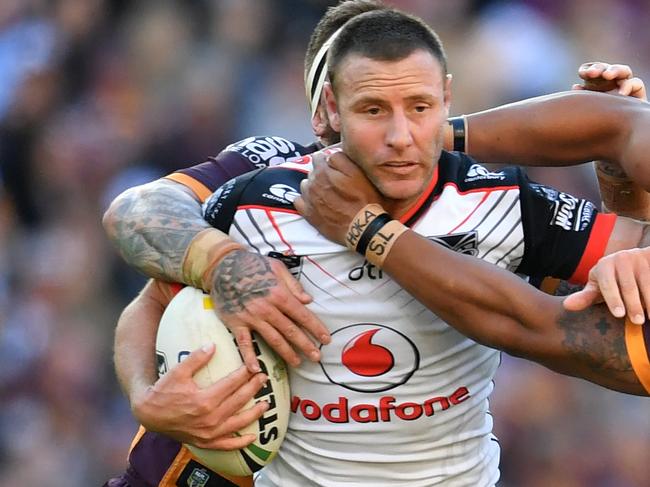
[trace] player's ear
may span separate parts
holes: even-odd
[[[340,118],[337,104],[335,96],[330,82],[326,82],[324,85],[323,90],[325,98],[325,103],[330,126],[337,132],[340,132]]]
[[[443,92],[444,102],[445,108],[447,112],[447,118],[449,114],[451,102],[451,94],[452,74],[448,74],[445,76]]]
[[[320,138],[326,136],[330,125],[329,120],[327,114],[327,110],[324,95],[322,95],[321,99],[317,108],[311,120],[312,128],[315,135]]]

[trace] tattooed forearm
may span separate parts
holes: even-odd
[[[625,341],[625,329],[623,320],[612,316],[604,305],[597,305],[580,312],[562,312],[558,320],[558,326],[564,333],[563,345],[567,353],[594,371],[618,371],[623,372],[632,371],[632,366],[627,351]]]
[[[579,284],[574,284],[569,282],[565,280],[560,280],[556,289],[553,295],[556,296],[567,296],[576,292],[583,289],[585,285]]]
[[[118,196],[104,215],[103,223],[109,237],[127,263],[151,277],[178,282],[182,282],[182,260],[189,243],[196,234],[209,226],[202,216],[200,204],[190,190],[172,181],[160,180],[149,184],[130,189]]]
[[[598,170],[607,175],[614,178],[623,179],[629,179],[627,175],[619,164],[613,162],[605,161],[596,161],[595,165]]]
[[[270,289],[276,286],[278,282],[268,261],[264,256],[243,250],[238,250],[227,254],[218,265],[215,270],[212,291],[213,302],[225,313],[236,313],[244,310],[247,302],[258,297],[268,296]]]

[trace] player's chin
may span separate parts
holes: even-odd
[[[383,196],[392,200],[409,200],[416,199],[425,189],[421,178],[416,179],[409,179],[386,182],[381,189]]]

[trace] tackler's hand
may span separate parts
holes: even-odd
[[[579,68],[578,73],[579,77],[583,80],[583,84],[574,84],[573,89],[605,92],[638,98],[644,101],[647,101],[646,89],[643,81],[639,78],[634,76],[632,69],[628,65],[620,64],[612,64],[601,62],[589,62],[582,64]]]
[[[588,282],[584,289],[565,298],[564,303],[565,309],[572,311],[583,310],[592,304],[604,301],[613,315],[620,318],[627,316],[632,323],[643,324],[646,319],[646,310],[650,309],[650,248],[624,250],[605,256],[591,269]]]
[[[382,204],[382,198],[377,190],[360,169],[347,155],[338,150],[332,152],[327,150],[314,155],[313,169],[308,178],[301,183],[301,197],[295,200],[294,204],[299,213],[325,236],[331,240],[344,245],[346,233],[351,222],[360,209],[371,203]]]
[[[132,400],[132,407],[135,418],[148,430],[161,433],[178,441],[191,444],[198,447],[221,450],[233,450],[245,447],[257,438],[253,434],[238,436],[233,434],[259,419],[268,408],[268,403],[263,401],[244,411],[239,410],[252,399],[268,378],[263,374],[252,374],[243,366],[217,382],[203,389],[199,388],[193,379],[194,374],[206,365],[215,352],[214,344],[194,351],[184,360],[169,371],[154,384],[135,394]]]
[[[320,353],[317,343],[328,344],[331,338],[326,327],[318,317],[305,306],[311,299],[281,261],[244,250],[236,250],[226,255],[215,268],[211,297],[220,318],[234,335],[246,365],[252,373],[260,370],[256,356],[251,332],[256,331],[288,364],[295,366],[301,362],[297,351],[301,352],[310,360],[316,362],[320,360]]]

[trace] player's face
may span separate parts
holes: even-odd
[[[343,149],[364,171],[370,180],[387,199],[390,210],[394,215],[405,210],[415,202],[430,181],[442,147],[443,126],[448,116],[450,97],[450,77],[445,77],[439,62],[432,54],[424,50],[418,50],[400,61],[377,61],[354,53],[344,59],[337,74],[335,93],[328,86],[326,94],[330,122],[335,130],[340,131]]]

